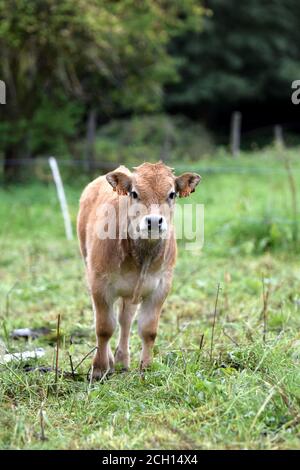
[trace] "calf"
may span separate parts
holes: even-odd
[[[176,242],[172,220],[176,196],[185,197],[194,191],[201,177],[193,173],[186,173],[176,178],[171,168],[160,162],[155,164],[145,163],[135,168],[132,173],[125,167],[121,166],[114,171],[97,178],[86,187],[81,196],[77,227],[81,252],[85,262],[87,276],[95,317],[97,344],[97,350],[93,360],[92,378],[100,378],[117,363],[127,370],[130,364],[129,341],[130,329],[137,308],[139,305],[138,331],[142,341],[142,348],[140,360],[141,369],[150,365],[153,345],[156,337],[161,309],[170,289],[176,257]],[[109,343],[116,326],[116,321],[113,306],[120,298],[119,320],[120,332],[117,350],[113,356]]]

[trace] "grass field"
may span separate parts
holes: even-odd
[[[164,306],[152,368],[141,377],[138,369],[139,339],[134,324],[131,345],[133,364],[129,373],[116,373],[102,383],[89,384],[86,377],[90,364],[90,356],[78,367],[76,381],[62,373],[70,370],[69,352],[76,366],[94,346],[93,317],[84,277],[84,272],[76,242],[66,242],[55,190],[52,184],[33,183],[0,191],[0,331],[2,352],[17,352],[40,347],[47,349],[44,357],[25,364],[53,366],[57,317],[61,314],[61,343],[59,361],[60,374],[55,385],[55,372],[24,371],[24,363],[16,361],[0,366],[0,448],[27,449],[168,449],[202,449],[221,448],[278,449],[299,448],[300,414],[300,289],[299,250],[292,239],[293,223],[290,183],[283,163],[273,150],[259,154],[245,155],[233,161],[224,157],[214,161],[204,161],[193,167],[203,175],[203,181],[191,200],[205,204],[205,243],[201,252],[191,253],[180,243],[173,288]],[[13,340],[9,334],[16,328],[49,326],[52,331],[48,336],[31,341]],[[83,177],[78,181],[65,185],[74,224],[79,196],[84,184]],[[298,192],[300,185],[299,150],[295,149],[289,156]],[[213,342],[211,342],[217,284],[220,288]],[[45,439],[41,434],[41,415],[43,419]],[[265,308],[263,308],[263,284],[265,295]],[[189,170],[182,163],[178,169]],[[205,339],[200,349],[201,336]]]

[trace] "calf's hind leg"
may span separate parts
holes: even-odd
[[[97,343],[97,349],[93,361],[93,379],[100,379],[109,369],[113,369],[114,365],[114,360],[109,343],[110,339],[114,332],[116,325],[116,321],[113,310],[113,307],[108,305],[104,298],[98,292],[92,293],[92,298],[95,316],[96,335]]]

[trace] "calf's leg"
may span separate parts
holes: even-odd
[[[95,316],[96,335],[97,343],[97,349],[93,361],[93,379],[101,378],[108,370],[114,368],[114,360],[109,343],[111,336],[112,336],[116,326],[116,322],[112,306],[108,305],[105,300],[99,292],[92,292],[92,298]]]
[[[131,325],[134,318],[135,313],[136,309],[136,305],[127,299],[123,299],[120,307],[119,316],[120,332],[118,344],[115,355],[115,362],[121,364],[124,369],[128,369],[130,365],[130,355],[129,342]]]
[[[146,299],[142,302],[138,322],[138,331],[142,341],[142,349],[140,359],[140,367],[143,369],[147,368],[152,362],[152,354],[154,343],[156,338],[160,315],[162,307],[168,293],[170,286],[170,282],[161,281],[159,287]]]

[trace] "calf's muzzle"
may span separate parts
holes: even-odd
[[[143,216],[141,220],[139,225],[141,236],[144,238],[159,238],[163,236],[167,231],[167,223],[165,217],[159,214],[148,214]]]

